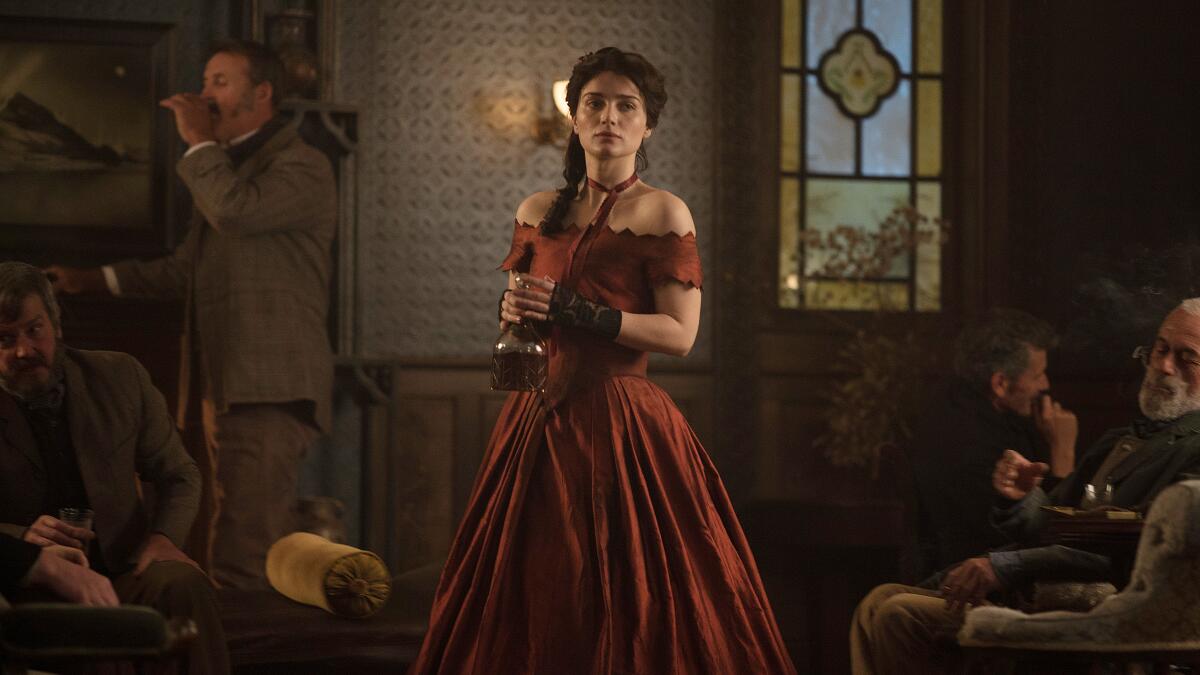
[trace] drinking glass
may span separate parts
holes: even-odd
[[[1083,497],[1081,501],[1080,508],[1084,510],[1088,510],[1111,505],[1113,496],[1113,485],[1107,482],[1100,486],[1090,483],[1085,485]]]
[[[58,518],[66,524],[91,531],[93,527],[94,512],[92,509],[83,507],[65,507],[59,509]],[[85,542],[83,549],[86,554],[87,546]]]

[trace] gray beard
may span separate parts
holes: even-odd
[[[30,387],[20,387],[6,377],[0,375],[0,388],[11,395],[22,401],[28,401],[46,394],[63,380],[63,347],[61,343],[56,345],[55,354],[50,370],[50,376],[45,383],[38,383]]]
[[[1139,406],[1142,412],[1147,418],[1157,421],[1171,421],[1193,411],[1200,410],[1200,394],[1192,396],[1187,393],[1186,383],[1176,376],[1162,376],[1147,369],[1138,397]],[[1170,387],[1172,391],[1168,394],[1152,387],[1163,385]]]

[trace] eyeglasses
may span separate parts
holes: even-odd
[[[1149,366],[1151,362],[1159,362],[1169,354],[1173,354],[1175,363],[1190,369],[1200,369],[1200,356],[1190,349],[1183,349],[1173,350],[1166,344],[1151,346],[1139,346],[1132,352],[1132,358],[1139,360],[1143,366]]]

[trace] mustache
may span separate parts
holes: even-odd
[[[1143,385],[1170,390],[1173,393],[1178,393],[1182,391],[1186,388],[1186,384],[1181,377],[1174,375],[1170,375],[1155,371],[1148,371]]]
[[[49,365],[45,358],[40,355],[33,355],[35,356],[24,357],[16,360],[15,364],[18,370],[27,370],[36,367],[48,367]]]

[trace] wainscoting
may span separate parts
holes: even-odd
[[[342,360],[339,377],[339,412],[334,435],[307,460],[302,492],[334,496],[346,502],[351,541],[381,554],[394,574],[443,562],[469,497],[486,444],[507,394],[489,390],[489,369],[481,364],[435,364],[380,360]],[[674,399],[706,446],[713,436],[712,378],[709,374],[686,372],[660,372],[650,375]]]

